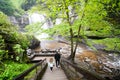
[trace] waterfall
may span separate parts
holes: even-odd
[[[18,22],[14,16],[9,16],[9,19],[11,23],[18,26],[19,23]]]
[[[52,23],[51,19],[47,19],[45,23],[43,24],[42,28],[44,29],[48,29],[53,27],[53,23]]]
[[[40,22],[44,22],[45,20],[45,15],[44,14],[42,15],[43,14],[34,13],[30,15],[29,16],[29,22],[30,24]]]
[[[53,23],[52,23],[51,19],[46,17],[46,14],[40,14],[36,12],[35,12],[30,15],[29,16],[29,24],[37,23],[38,22],[42,23],[42,26],[39,26],[44,29],[48,29],[53,27]],[[49,37],[47,33],[41,33],[40,35],[36,35],[35,34],[36,38],[40,39],[40,40],[44,38],[48,38]]]
[[[33,14],[29,15],[29,22],[30,24],[39,22],[42,23],[44,24],[41,26],[43,29],[48,29],[54,26],[53,25],[53,24],[50,18],[47,18],[45,14],[41,14],[34,12],[36,13],[31,13]]]
[[[60,25],[58,24],[62,23],[62,18],[57,18],[55,24],[56,25]]]

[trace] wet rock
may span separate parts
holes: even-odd
[[[99,44],[94,44],[93,46],[97,49],[105,49],[106,47],[106,46]]]

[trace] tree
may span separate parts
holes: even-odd
[[[15,10],[15,9],[12,4],[9,0],[0,0],[0,11],[1,11],[10,16],[10,15],[14,15],[13,14]]]
[[[29,10],[32,6],[36,4],[36,0],[25,0],[23,4],[21,5],[22,7],[25,11]]]
[[[56,29],[55,28],[54,31],[55,33],[55,30],[61,30],[65,29],[64,31],[68,32],[67,31],[69,30],[70,39],[71,43],[71,55],[69,57],[70,60],[74,62],[74,58],[75,56],[76,50],[80,36],[86,37],[84,32],[87,30],[105,30],[107,26],[107,29],[110,33],[110,27],[109,23],[104,20],[104,19],[106,16],[106,10],[104,10],[104,5],[99,2],[97,1],[99,0],[60,0],[62,1],[54,0],[43,0],[43,2],[41,2],[41,0],[39,1],[42,3],[44,3],[44,8],[48,8],[48,11],[49,9],[51,15],[50,15],[52,19],[61,18],[65,19],[64,20],[65,26],[60,27]],[[73,41],[74,36],[77,36],[77,39],[75,45],[74,44],[74,39]],[[61,32],[63,32],[62,30]]]
[[[107,14],[107,20],[114,24],[119,24],[120,18],[120,12],[119,14],[120,10],[120,1],[118,0],[107,0],[109,1],[105,0],[104,1],[100,1],[100,3],[101,3],[106,7],[104,7],[107,12],[108,16]]]
[[[2,55],[4,59],[8,59],[7,58],[6,54],[8,53],[8,56],[9,54],[12,59],[11,55],[16,57],[16,53],[14,53],[14,51],[18,53],[20,53],[20,51],[18,52],[16,51],[21,50],[21,54],[23,49],[24,50],[29,46],[30,42],[27,36],[26,35],[19,32],[18,31],[17,27],[13,26],[8,19],[8,17],[4,14],[1,12],[0,13],[0,43],[1,41],[0,46],[1,46],[0,49],[0,58]],[[26,55],[25,57],[23,52],[23,56],[22,59],[24,57],[25,59]],[[15,45],[17,46],[15,46],[14,50],[12,47],[14,47],[14,45]],[[17,55],[18,57],[20,56],[18,55]],[[16,45],[16,44],[17,44],[19,45]]]

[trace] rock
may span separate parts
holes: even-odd
[[[23,31],[23,28],[27,25],[29,24],[29,19],[28,14],[25,14],[20,17],[10,16],[9,15],[9,19],[12,24],[16,26],[19,26],[19,30],[22,31]]]

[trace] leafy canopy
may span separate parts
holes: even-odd
[[[0,11],[1,11],[8,15],[12,15],[14,13],[15,9],[11,2],[8,0],[0,0]]]
[[[97,0],[71,0],[73,1],[69,0],[60,0],[62,1],[54,0],[55,1],[51,0],[46,0],[48,1],[44,0],[38,0],[39,6],[36,10],[38,9],[42,11],[43,9],[47,11],[49,11],[49,13],[46,13],[51,17],[54,22],[55,22],[56,18],[60,18],[64,19],[62,21],[63,23],[59,25],[54,25],[57,26],[52,29],[54,30],[50,29],[49,30],[51,31],[47,31],[54,34],[56,32],[62,35],[66,35],[67,32],[67,35],[71,35],[69,33],[69,23],[71,24],[73,31],[74,35],[77,35],[77,31],[79,26],[82,25],[81,35],[89,35],[85,33],[87,32],[85,31],[89,31],[88,30],[96,32],[96,31],[105,32],[110,33],[111,29],[111,24],[105,20],[106,15],[107,17],[107,11],[103,8],[105,8],[105,6]],[[109,1],[104,0],[104,3],[108,3]],[[68,14],[68,15],[66,14],[67,12]],[[94,34],[98,35],[96,33]],[[51,32],[52,31],[54,32]]]

